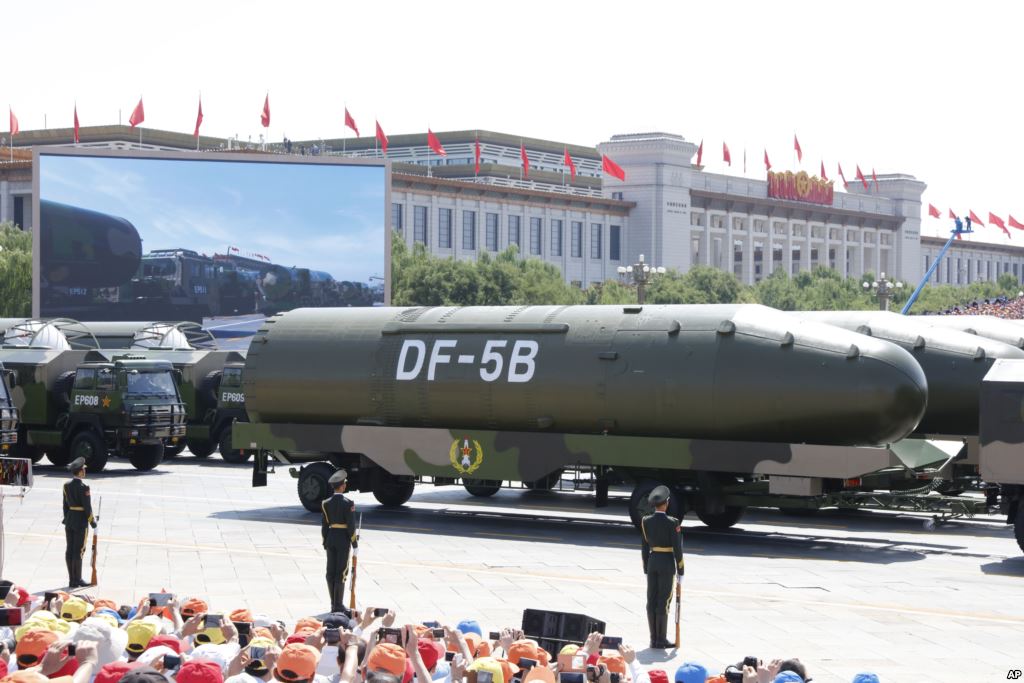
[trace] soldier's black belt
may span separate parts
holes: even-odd
[[[331,524],[330,523],[329,528],[336,529],[347,529],[349,525],[345,524]]]
[[[673,553],[674,549],[672,547],[656,546],[651,548],[651,552],[668,553]]]

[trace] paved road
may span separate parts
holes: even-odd
[[[825,512],[795,520],[772,511],[751,511],[733,531],[714,532],[686,519],[687,574],[684,590],[683,648],[660,657],[645,651],[643,661],[671,664],[690,658],[717,669],[746,655],[800,657],[808,663],[816,682],[847,681],[860,669],[876,670],[887,681],[1005,681],[1009,669],[1024,668],[1024,561],[1009,529],[994,518],[955,523],[926,532],[918,515]],[[455,487],[421,487],[405,509],[381,509],[369,494],[354,495],[364,516],[358,599],[362,606],[392,606],[414,619],[438,618],[451,623],[474,616],[488,629],[519,624],[524,607],[586,613],[608,622],[608,631],[641,646],[646,642],[645,591],[636,534],[626,522],[625,501],[613,498],[610,507],[596,512],[588,495],[504,492],[484,502]],[[127,602],[163,588],[209,598],[214,608],[227,611],[241,606],[291,619],[325,610],[325,585],[317,516],[305,512],[297,502],[294,482],[282,468],[264,489],[251,489],[249,469],[185,455],[143,475],[117,460],[91,480],[95,499],[102,497],[100,584],[94,594]],[[26,498],[4,500],[5,552],[3,575],[40,591],[64,585],[63,534],[60,524],[60,488],[67,474],[44,465],[36,470],[36,486]]]

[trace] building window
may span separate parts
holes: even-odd
[[[538,217],[530,217],[530,253],[533,255],[541,255],[542,251],[541,247],[542,243],[542,219]]]
[[[466,250],[476,250],[476,211],[463,210],[463,217],[462,240],[462,248]]]
[[[493,213],[487,213],[485,219],[485,227],[486,233],[485,237],[487,250],[494,252],[498,251],[499,237],[499,214]]]
[[[582,239],[583,223],[578,221],[573,221],[571,224],[571,256],[575,258],[582,258]]]
[[[563,224],[562,220],[555,219],[550,221],[550,256],[558,257],[562,256],[562,249],[563,241],[562,228]]]
[[[403,206],[399,203],[392,203],[392,213],[391,217],[392,223],[392,230],[397,231],[401,234],[404,234],[403,229]]]
[[[422,244],[429,245],[428,207],[424,206],[414,206],[414,241]]]
[[[603,225],[599,223],[592,223],[591,227],[590,250],[590,255],[591,259],[602,259],[602,247]]]
[[[513,244],[521,248],[521,216],[508,216],[508,243],[511,247]]]
[[[609,259],[613,261],[620,261],[621,226],[615,225],[610,226],[609,241]]]
[[[438,244],[439,248],[448,249],[452,248],[452,209],[440,208],[438,213],[439,217]]]
[[[13,221],[16,226],[25,231],[26,227],[24,217],[25,196],[13,196]]]

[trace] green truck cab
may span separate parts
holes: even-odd
[[[185,434],[185,409],[176,385],[173,366],[169,362],[121,352],[61,350],[45,348],[12,348],[0,350],[0,362],[16,373],[16,384],[12,396],[21,416],[19,449],[37,462],[44,452],[54,465],[63,465],[78,457],[84,458],[92,471],[101,471],[112,454],[126,456],[137,470],[151,470],[162,462],[165,443],[177,443]]]
[[[8,386],[14,379],[14,373],[6,370],[0,363],[0,453],[17,457],[18,427],[19,420],[18,411],[14,406]]]

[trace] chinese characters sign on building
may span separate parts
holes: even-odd
[[[813,203],[832,206],[834,191],[833,181],[826,181],[802,171],[795,174],[789,171],[776,173],[769,170],[768,175],[768,197]]]

